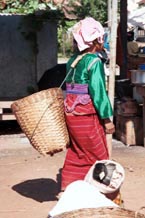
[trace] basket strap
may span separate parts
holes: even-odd
[[[67,74],[59,87],[60,88],[62,88],[63,85],[69,75],[73,69],[74,68],[70,68],[69,72]]]
[[[60,87],[61,88],[69,75],[70,75],[71,71],[74,70],[79,61],[87,54],[89,53],[85,53],[81,55],[78,55],[76,59],[75,59],[71,65],[71,67],[64,79],[61,84]]]
[[[53,100],[45,109],[42,114],[38,122],[35,127],[29,140],[30,140],[31,143],[32,140],[36,130],[44,115],[48,109],[54,102]]]
[[[75,59],[71,65],[72,68],[76,68],[75,67],[82,58],[87,54],[89,53],[85,53],[81,55],[78,55],[76,59]]]

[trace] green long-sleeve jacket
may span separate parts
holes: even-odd
[[[88,93],[89,93],[94,104],[96,110],[102,119],[108,118],[112,116],[113,114],[112,108],[106,91],[105,78],[104,67],[102,62],[100,58],[97,58],[97,54],[95,54],[87,53],[77,64],[75,67],[75,70],[71,70],[73,71],[67,76],[66,81],[67,83],[71,83],[73,79],[75,83],[82,84],[88,84]],[[72,62],[76,59],[77,55],[77,54],[71,57],[67,64],[67,72],[70,70]]]

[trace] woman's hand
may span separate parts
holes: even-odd
[[[115,126],[112,121],[108,118],[109,119],[104,119],[104,126],[106,134],[113,134],[115,131]]]

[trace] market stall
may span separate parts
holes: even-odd
[[[123,98],[120,102],[117,102],[116,107],[116,137],[127,145],[141,145],[145,146],[145,77],[145,21],[145,7],[134,10],[130,10],[128,13],[128,17],[127,48],[127,80],[128,78],[132,87],[132,96],[127,97],[127,91],[126,94],[127,98]],[[128,89],[130,88],[128,85]]]
[[[128,27],[133,30],[131,30],[128,35],[129,36],[129,34],[133,33],[130,37],[131,38],[128,37],[127,47],[128,55],[128,69],[131,82],[134,88],[133,89],[133,97],[137,102],[140,106],[142,103],[142,112],[140,121],[138,124],[138,129],[135,131],[139,132],[139,137],[142,137],[144,147],[145,145],[145,7],[142,7],[137,9],[130,12],[129,11],[128,18]]]

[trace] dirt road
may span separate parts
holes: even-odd
[[[20,133],[19,134],[5,135],[0,135],[0,218],[46,218],[49,211],[57,201],[57,194],[59,193],[60,179],[60,171],[62,167],[65,156],[65,152],[58,153],[51,157],[50,156],[44,157],[37,152],[29,143],[25,136]],[[127,147],[119,141],[113,140],[113,152],[112,159],[118,161],[124,166],[126,174],[126,178],[121,190],[125,208],[133,210],[139,210],[143,206],[145,206],[145,148],[140,146]]]

